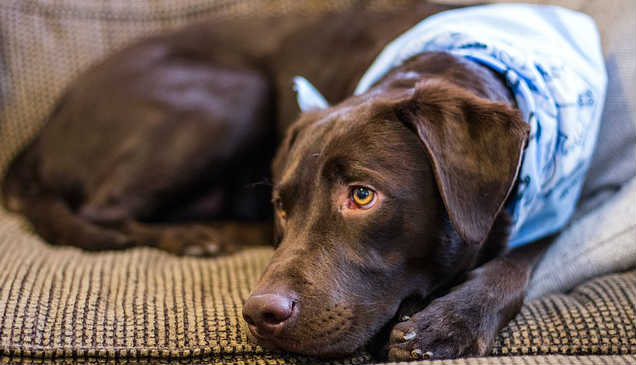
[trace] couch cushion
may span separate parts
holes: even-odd
[[[75,248],[50,246],[25,231],[23,221],[0,212],[0,252],[8,253],[0,256],[0,359],[37,358],[63,361],[75,358],[87,363],[106,359],[123,359],[127,361],[172,360],[187,363],[218,360],[229,364],[268,359],[279,363],[310,362],[314,360],[283,353],[268,352],[248,342],[245,324],[240,320],[242,304],[272,254],[271,248],[254,248],[228,257],[209,259],[177,257],[151,248],[138,248],[120,252],[88,253]],[[636,277],[633,271],[603,277],[581,285],[568,294],[554,294],[526,303],[520,314],[498,335],[492,355],[559,354],[582,355],[636,354],[635,320],[636,292]],[[360,353],[347,361],[359,363],[371,360],[367,354]]]

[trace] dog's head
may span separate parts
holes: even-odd
[[[271,262],[245,305],[244,314],[252,333],[262,344],[311,355],[332,356],[350,353],[365,343],[393,317],[404,299],[413,295],[427,296],[433,290],[472,266],[515,180],[528,130],[517,111],[504,104],[486,100],[443,80],[428,80],[407,88],[392,88],[354,97],[328,109],[304,113],[289,130],[274,162],[274,199],[278,245]]]

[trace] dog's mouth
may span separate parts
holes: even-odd
[[[345,351],[338,349],[341,347],[337,340],[333,340],[324,338],[320,341],[314,342],[308,347],[307,342],[301,340],[290,336],[278,337],[274,337],[262,334],[256,329],[249,328],[248,338],[251,342],[256,343],[268,350],[292,352],[310,356],[314,356],[327,359],[340,358],[348,355],[354,351]]]
[[[252,320],[249,315],[245,317],[249,331],[249,339],[267,349],[288,351],[322,358],[340,358],[348,355],[363,347],[365,336],[364,321],[355,316],[368,311],[360,309],[358,305],[352,306],[341,303],[326,305],[319,300],[306,299],[316,306],[321,305],[321,310],[307,310],[308,305],[304,306],[305,312],[292,310],[292,314],[287,321],[267,326],[262,323]]]
[[[275,339],[271,338],[272,334],[264,334],[260,332],[257,328],[251,325],[248,326],[249,330],[249,334],[254,337],[255,341],[259,343],[260,344],[266,344],[265,348],[266,347],[274,347]]]
[[[388,350],[387,346],[390,333],[394,326],[425,307],[428,301],[417,295],[412,295],[403,300],[395,311],[393,316],[375,332],[367,333],[368,338],[364,341],[364,326],[358,326],[358,321],[352,320],[346,321],[347,325],[335,325],[331,321],[320,328],[316,324],[326,316],[320,315],[308,320],[295,322],[292,332],[285,328],[277,328],[272,331],[261,331],[258,327],[248,323],[248,337],[252,343],[257,343],[266,349],[286,351],[323,358],[340,358],[353,354],[359,350],[364,349],[377,359],[385,359]],[[361,341],[358,345],[353,342],[355,338]],[[306,327],[297,328],[298,325]]]

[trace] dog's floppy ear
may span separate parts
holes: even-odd
[[[462,239],[468,243],[481,244],[487,237],[493,224],[513,186],[521,163],[523,150],[529,134],[529,126],[521,118],[519,111],[503,103],[494,102],[477,96],[468,91],[443,80],[429,80],[418,83],[413,91],[396,104],[394,111],[399,119],[414,129],[425,146],[432,164],[437,184],[452,224]]]

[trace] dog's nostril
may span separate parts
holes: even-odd
[[[250,325],[255,325],[255,323],[249,315],[244,312],[243,315],[245,321]]]
[[[264,313],[263,314],[263,318],[265,322],[273,324],[276,324],[280,322],[279,318],[277,318],[276,314],[270,312],[266,312]]]

